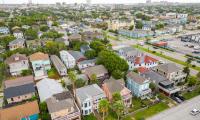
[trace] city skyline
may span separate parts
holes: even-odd
[[[108,0],[110,1],[106,0],[92,0],[92,2],[90,3],[95,4],[99,4],[97,3],[104,4],[120,3],[125,3],[123,4],[130,3],[144,3],[147,1],[145,0]],[[43,1],[39,0],[32,0],[32,3],[47,4],[52,4],[58,2],[64,2],[68,4],[75,3],[86,3],[87,0],[71,0],[73,1],[65,0],[41,0]],[[165,1],[172,2],[190,3],[197,3],[197,2],[199,3],[200,1],[198,0],[189,0],[191,1],[187,0],[150,0],[153,2]],[[1,5],[4,1],[5,4],[17,4],[28,3],[28,0],[14,0],[16,1],[10,0],[2,0],[0,1]]]

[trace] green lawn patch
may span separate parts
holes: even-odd
[[[198,86],[197,88],[190,92],[187,92],[183,94],[183,97],[187,100],[188,100],[199,95],[200,95],[200,87]]]
[[[134,116],[135,119],[138,120],[144,119],[152,116],[156,114],[169,108],[168,105],[162,102],[157,104],[156,104],[142,111],[136,113]]]
[[[139,49],[140,50],[150,53],[155,55],[166,59],[176,63],[180,64],[184,66],[187,66],[187,63],[184,61],[179,60],[168,56],[162,54],[155,51],[152,51],[148,49],[138,45],[134,45],[134,47]],[[196,66],[197,67],[193,67],[191,63],[189,66],[189,67],[195,70],[196,70],[200,71],[200,67]]]
[[[60,77],[60,76],[55,68],[53,68],[49,70],[48,73],[48,77],[52,79],[59,79]]]

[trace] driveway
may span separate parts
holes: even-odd
[[[177,106],[173,108],[167,110],[150,118],[146,119],[149,120],[200,120],[200,114],[195,116],[190,115],[190,111],[196,108],[196,109],[200,109],[200,96],[199,96],[197,97],[196,97]]]

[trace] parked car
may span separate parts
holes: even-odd
[[[196,109],[194,109],[189,113],[194,116],[200,113],[200,111]]]

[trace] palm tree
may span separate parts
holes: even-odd
[[[113,103],[113,108],[112,106],[113,111],[115,111],[118,117],[118,120],[120,119],[120,117],[122,114],[124,110],[124,105],[122,101],[120,100],[118,101],[117,101]]]
[[[104,120],[105,114],[106,113],[108,112],[109,107],[109,103],[107,99],[103,99],[99,102],[99,106],[97,107],[99,107],[99,111],[103,113],[103,120]]]
[[[75,75],[74,71],[70,71],[68,74],[69,78],[72,82],[73,91],[74,97],[76,94],[76,88],[75,84],[76,80],[76,73]]]

